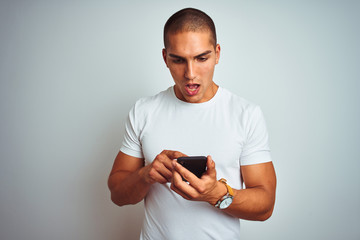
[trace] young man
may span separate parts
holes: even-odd
[[[213,80],[213,73],[220,56],[220,46],[216,41],[216,35],[214,23],[208,15],[196,9],[183,9],[169,18],[164,28],[164,42],[163,57],[175,83],[174,86],[154,96],[138,100],[130,112],[126,125],[126,131],[123,144],[113,166],[109,179],[112,201],[119,206],[137,203],[145,199],[145,217],[140,239],[240,239],[239,219],[257,220],[262,221],[268,219],[272,213],[275,200],[276,178],[269,151],[267,131],[262,113],[259,107],[241,98],[218,86]],[[177,157],[207,155],[207,171],[200,179],[176,162]],[[182,176],[188,181],[183,181]]]

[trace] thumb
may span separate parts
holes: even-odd
[[[211,176],[215,176],[216,178],[216,174],[215,163],[210,155],[207,158],[207,174]]]

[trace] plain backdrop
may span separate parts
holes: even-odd
[[[27,240],[52,239],[97,240],[138,239],[143,215],[143,203],[119,208],[111,202],[107,184],[108,175],[123,138],[125,119],[129,110],[138,98],[153,95],[173,84],[172,79],[161,57],[163,24],[172,13],[185,7],[196,7],[208,13],[214,20],[222,49],[220,61],[215,70],[215,82],[237,94],[260,105],[267,120],[273,157],[278,179],[277,200],[273,216],[266,222],[241,221],[242,239],[296,239],[360,239],[360,126],[360,79],[359,66],[360,54],[359,1],[284,0],[264,1],[257,0],[223,1],[49,1],[43,0],[23,1],[0,0],[0,240]]]

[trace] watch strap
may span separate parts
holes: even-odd
[[[234,196],[233,189],[227,184],[227,180],[223,178],[222,178],[218,181],[224,183],[227,188],[227,193],[232,196]]]
[[[228,198],[231,198],[232,199],[234,195],[233,190],[227,183],[227,180],[223,178],[219,179],[221,180],[217,180],[220,182],[224,184],[225,184],[226,188],[227,188],[227,192],[224,196],[219,199],[215,205],[216,208],[220,208],[220,206],[222,202],[223,201]]]

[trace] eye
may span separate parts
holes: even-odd
[[[176,58],[171,61],[174,63],[179,64],[184,62],[184,60],[180,58]]]
[[[200,57],[199,56],[198,61],[203,62],[204,62],[209,58],[204,57]]]

